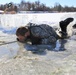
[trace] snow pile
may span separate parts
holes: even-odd
[[[27,13],[25,14],[12,14],[14,15],[10,14],[3,14],[1,15],[0,13],[0,30],[1,30],[5,33],[15,33],[16,29],[21,26],[25,26],[30,22],[39,24],[44,23],[42,24],[47,24],[53,27],[54,26],[58,26],[59,28],[59,23],[60,21],[65,19],[69,17],[73,17],[74,18],[74,22],[72,23],[76,24],[75,23],[76,18],[75,20],[76,16],[76,13],[30,13],[32,14]]]

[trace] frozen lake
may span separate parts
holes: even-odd
[[[24,44],[17,42],[12,43],[4,45],[1,44],[7,43],[13,41],[17,40],[16,39],[15,32],[17,27],[26,25],[28,22],[32,22],[40,24],[41,23],[45,23],[50,25],[51,26],[55,26],[59,27],[58,26],[59,21],[63,20],[68,17],[72,17],[74,18],[74,22],[72,22],[70,26],[72,26],[75,22],[76,24],[76,13],[50,13],[44,14],[40,13],[42,14],[20,14],[10,15],[12,14],[4,15],[6,14],[0,15],[0,26],[1,24],[0,31],[0,74],[3,75],[75,75],[76,73],[76,45],[75,47],[76,41],[76,35],[71,36],[69,39],[60,40],[59,39],[55,45],[40,45],[34,46],[34,45],[32,46],[28,44]]]

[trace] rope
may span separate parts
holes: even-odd
[[[18,42],[16,41],[10,41],[12,42],[8,42],[0,44],[0,46],[13,43]]]

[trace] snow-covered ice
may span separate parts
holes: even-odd
[[[33,46],[28,44],[24,44],[17,42],[16,42],[9,44],[3,45],[1,44],[7,43],[13,41],[17,40],[16,39],[15,33],[17,28],[20,26],[24,26],[28,24],[27,23],[31,22],[39,24],[43,23],[48,24],[53,27],[59,27],[59,21],[63,20],[69,17],[73,17],[74,19],[74,21],[70,24],[71,28],[76,22],[76,12],[72,13],[34,13],[28,14],[30,13],[24,14],[6,14],[0,14],[0,75],[75,75],[76,73],[76,45],[75,47],[76,41],[76,35],[71,36],[69,39],[59,40],[57,41],[55,45],[43,45]],[[70,30],[68,27],[68,31]]]

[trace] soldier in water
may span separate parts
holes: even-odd
[[[73,21],[73,18],[68,18],[63,21],[60,21],[59,24],[60,24],[61,32],[60,30],[61,37],[59,36],[51,26],[44,24],[39,25],[31,23],[29,23],[27,27],[19,27],[16,32],[17,40],[21,42],[25,42],[29,40],[31,41],[32,45],[36,45],[45,44],[54,44],[57,40],[58,39],[66,38],[67,36],[67,27],[69,24],[69,23]]]

